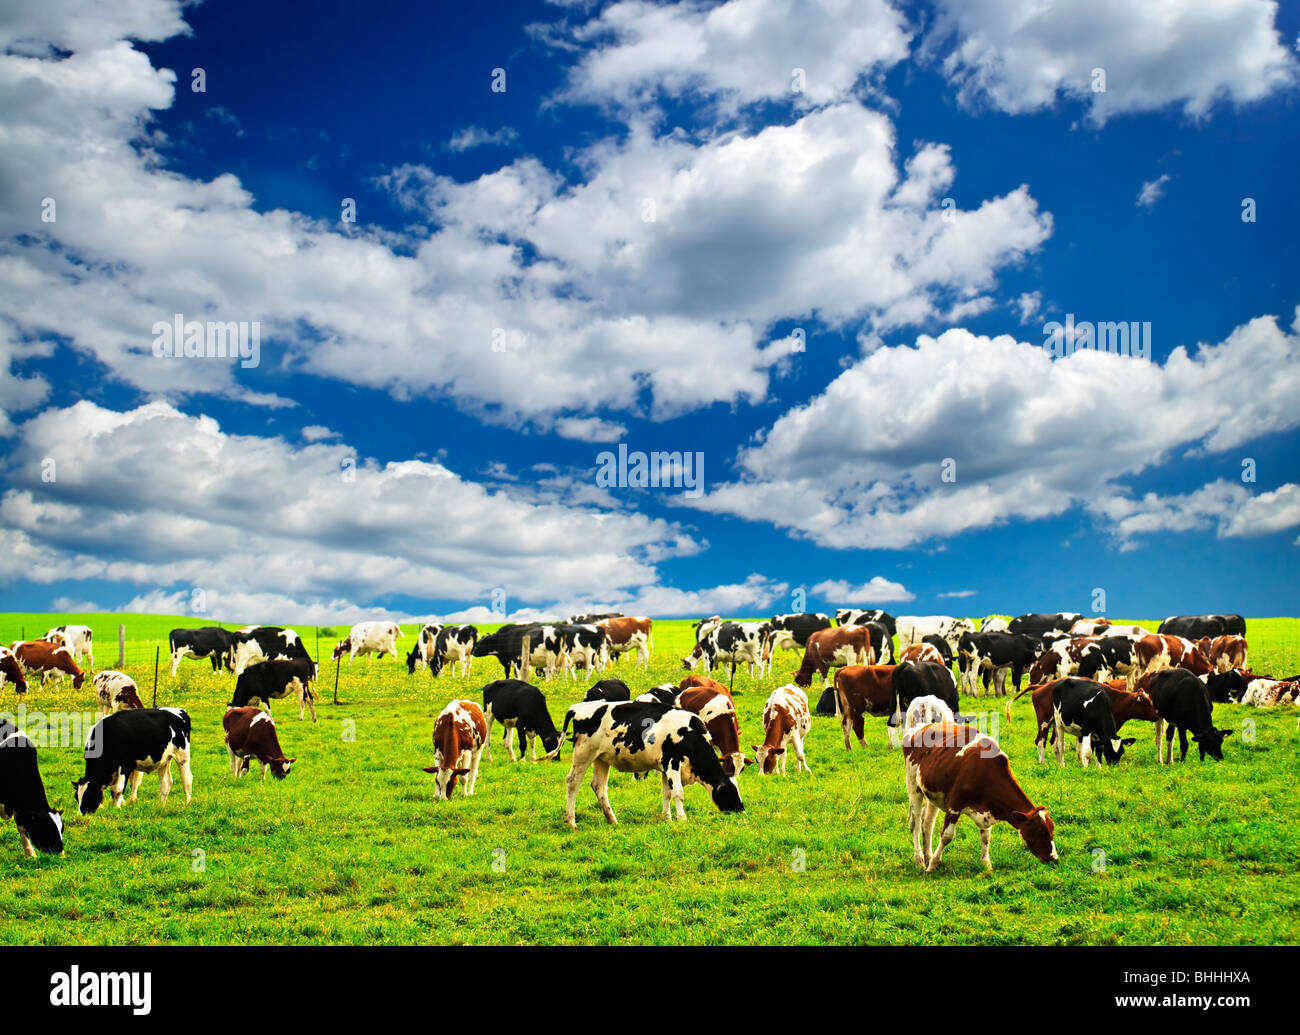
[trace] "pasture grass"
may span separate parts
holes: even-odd
[[[1139,740],[1114,770],[1037,762],[1028,698],[1018,701],[1010,725],[1001,716],[1003,700],[963,699],[963,710],[998,713],[998,737],[1025,792],[1055,818],[1060,864],[1050,868],[1035,860],[1006,823],[993,829],[993,874],[981,871],[976,828],[965,818],[936,875],[921,875],[912,863],[901,751],[888,749],[883,719],[868,720],[868,749],[846,752],[837,720],[815,717],[806,748],[813,776],[740,777],[745,814],[722,816],[699,785],[687,788],[685,824],[661,821],[659,782],[613,773],[609,794],[620,825],[606,825],[586,778],[578,795],[578,831],[563,824],[564,780],[570,761],[510,764],[494,726],[494,762],[483,761],[475,797],[433,802],[431,731],[436,714],[455,696],[481,700],[481,686],[502,674],[495,659],[477,659],[471,677],[408,675],[403,660],[363,658],[341,669],[338,705],[331,703],[334,670],[323,635],[317,725],[286,702],[273,705],[282,746],[298,760],[285,782],[230,776],[221,722],[234,677],[185,660],[175,681],[166,672],[167,629],[211,622],[160,616],[6,614],[0,620],[6,640],[76,621],[94,627],[98,667],[115,666],[117,622],[130,634],[127,669],[150,701],[154,645],[163,644],[157,702],[187,709],[193,721],[194,801],[186,807],[179,779],[160,807],[157,776],[145,776],[137,803],[77,817],[70,784],[83,773],[81,743],[40,748],[41,771],[53,806],[66,810],[66,857],[25,858],[13,826],[0,827],[0,944],[1086,944],[1090,945],[1295,944],[1300,928],[1297,710],[1215,706],[1216,724],[1238,731],[1225,744],[1225,760],[1158,766],[1150,724],[1125,726]],[[1281,676],[1300,672],[1300,620],[1250,618],[1251,668]],[[681,678],[691,623],[658,620],[648,674],[625,657],[615,672],[637,690]],[[744,746],[759,742],[762,702],[798,665],[796,654],[782,653],[769,680],[734,676]],[[35,711],[94,711],[91,686],[75,692],[67,680],[56,689],[34,683],[23,701],[30,731]],[[592,681],[541,683],[557,723]],[[19,704],[9,686],[0,707],[12,713]],[[310,651],[315,645],[310,627],[298,627]]]

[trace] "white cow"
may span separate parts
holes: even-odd
[[[396,641],[403,636],[399,624],[389,621],[376,621],[355,624],[351,629],[348,636],[337,645],[331,655],[332,659],[338,659],[346,652],[349,657],[349,664],[357,654],[376,654],[381,657],[387,654],[397,657]]]
[[[89,668],[93,669],[92,632],[89,626],[79,625],[66,625],[51,629],[43,638],[48,641],[60,644],[68,649],[75,660],[79,657],[83,656],[87,659]]]
[[[938,635],[946,641],[955,654],[963,632],[976,633],[975,624],[968,619],[959,619],[948,616],[905,616],[897,618],[896,627],[900,649],[914,643],[920,642],[928,635]]]

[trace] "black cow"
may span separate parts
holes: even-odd
[[[884,665],[893,663],[893,650],[892,631],[883,623],[872,620],[867,622],[849,623],[862,625],[867,629],[875,655],[877,665]]]
[[[615,702],[627,701],[631,699],[631,690],[622,680],[615,678],[598,681],[586,693],[583,699],[586,702],[601,700]]]
[[[1205,678],[1205,686],[1211,702],[1216,703],[1239,703],[1247,691],[1248,683],[1247,679],[1236,669],[1231,669],[1226,672],[1208,674]]]
[[[316,666],[294,630],[280,627],[258,626],[245,631],[241,630],[231,634],[231,645],[229,649],[229,666],[238,677],[251,665],[262,661],[277,660],[304,660],[311,665],[313,679],[316,673]]]
[[[479,638],[472,652],[474,657],[496,657],[503,667],[506,677],[510,678],[520,669],[522,662],[523,640],[528,637],[530,644],[530,652],[538,647],[542,636],[543,626],[537,623],[520,624],[516,623],[508,623],[495,632]]]
[[[1105,636],[1097,640],[1094,645],[1102,655],[1105,666],[1113,676],[1126,675],[1133,664],[1133,640],[1126,636],[1117,635],[1115,636]]]
[[[39,770],[36,749],[26,735],[6,719],[0,719],[0,820],[14,819],[26,854],[34,857],[38,851],[48,854],[62,854],[64,850],[62,811],[50,809]]]
[[[1157,634],[1177,636],[1194,641],[1207,636],[1214,638],[1223,635],[1245,636],[1246,622],[1240,614],[1222,615],[1212,615],[1182,616],[1172,616],[1165,619],[1158,628]]]
[[[562,737],[555,727],[547,709],[545,696],[538,687],[518,679],[501,679],[488,684],[483,689],[484,714],[488,727],[487,751],[488,761],[492,760],[490,741],[492,722],[500,722],[504,728],[504,742],[512,762],[522,760],[525,750],[525,737],[531,750],[532,760],[537,762],[536,739],[540,737],[546,757],[559,761]],[[520,753],[519,759],[515,757],[510,735],[512,729],[517,731]]]
[[[939,652],[944,662],[945,666],[951,669],[953,661],[953,655],[951,647],[945,638],[936,634],[931,634],[924,637],[921,642],[935,647]]]
[[[1008,631],[1036,637],[1058,629],[1062,635],[1066,635],[1074,622],[1081,620],[1082,615],[1078,613],[1033,613],[1018,616],[1009,622]]]
[[[675,707],[678,697],[681,692],[680,688],[669,683],[652,688],[640,694],[635,700],[641,703],[653,703],[662,704],[669,707]]]
[[[827,686],[819,697],[814,714],[820,716],[838,716],[838,694],[833,684]]]
[[[883,610],[839,609],[836,613],[836,621],[838,625],[866,624],[870,622],[876,622],[883,626],[891,637],[896,636],[896,618]]]
[[[438,676],[448,661],[461,663],[461,675],[467,677],[472,660],[473,652],[479,637],[477,628],[471,624],[462,626],[445,626],[436,635],[431,654],[426,658],[431,677]]]
[[[1101,758],[1109,764],[1119,763],[1125,747],[1137,742],[1134,738],[1119,739],[1107,688],[1091,679],[1073,677],[1057,680],[1052,689],[1052,701],[1055,720],[1055,747],[1058,763],[1064,765],[1065,733],[1078,737],[1078,751],[1081,764],[1086,768],[1092,755],[1099,747]]]
[[[119,808],[123,805],[125,785],[130,782],[131,801],[135,801],[144,774],[160,770],[160,804],[165,802],[172,785],[171,762],[177,761],[187,804],[191,800],[193,779],[189,764],[191,725],[190,717],[184,710],[172,708],[119,711],[102,719],[92,728],[85,749],[85,776],[72,783],[79,813],[89,816],[102,804],[105,786],[109,788],[114,805]]]
[[[819,613],[794,613],[773,616],[768,620],[773,632],[773,649],[797,650],[806,647],[808,638],[812,633],[831,627],[831,620],[827,615]]]
[[[1202,762],[1207,753],[1216,760],[1223,760],[1222,747],[1223,740],[1232,733],[1232,729],[1215,729],[1212,719],[1212,704],[1206,685],[1186,669],[1176,668],[1155,672],[1150,677],[1148,692],[1159,715],[1156,724],[1156,737],[1160,763],[1165,764],[1165,745],[1161,743],[1161,727],[1167,723],[1166,740],[1169,756],[1168,762],[1172,762],[1172,745],[1175,729],[1178,733],[1181,752],[1180,761],[1185,761],[1188,747],[1187,736],[1189,730],[1200,751]]]
[[[950,669],[933,662],[906,662],[895,666],[891,680],[893,704],[888,724],[891,747],[896,745],[896,728],[901,724],[909,706],[917,697],[934,696],[948,706],[955,716],[959,708],[958,692]]]
[[[169,634],[169,646],[171,654],[171,676],[175,677],[180,660],[187,658],[200,659],[209,657],[214,673],[224,664],[228,671],[231,666],[229,657],[233,632],[219,627],[204,627],[193,629],[173,629]]]
[[[250,666],[238,676],[233,697],[227,708],[240,708],[249,706],[254,699],[260,701],[270,713],[270,700],[283,698],[293,693],[298,698],[300,706],[300,721],[304,716],[304,708],[310,708],[314,723],[317,719],[314,698],[310,683],[315,674],[315,666],[308,660],[297,659],[293,660],[273,660]]]
[[[997,677],[999,694],[1006,695],[1006,671],[1010,669],[1016,692],[1019,693],[1023,675],[1033,664],[1038,654],[1035,641],[1030,636],[1014,632],[992,632],[988,633],[963,633],[958,646],[959,667],[962,688],[968,687],[972,695],[976,693],[975,676],[980,673],[984,695],[988,695],[991,677]]]

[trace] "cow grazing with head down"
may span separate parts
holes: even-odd
[[[279,743],[274,721],[270,714],[257,708],[243,707],[229,709],[222,719],[231,772],[238,777],[248,772],[253,758],[261,763],[263,781],[269,770],[276,779],[283,779],[288,775],[296,758],[286,757]]]
[[[25,853],[34,857],[38,851],[47,854],[62,854],[64,850],[62,811],[50,808],[39,770],[36,748],[26,734],[6,719],[0,718],[0,820],[14,819]]]
[[[768,621],[773,631],[773,650],[799,650],[805,647],[809,636],[814,633],[831,627],[830,617],[821,613],[793,613],[772,616]]]
[[[1232,733],[1232,729],[1215,729],[1212,719],[1212,705],[1205,685],[1189,671],[1179,668],[1151,672],[1138,680],[1138,689],[1147,691],[1158,714],[1155,729],[1160,764],[1172,763],[1174,733],[1178,731],[1181,751],[1180,761],[1185,761],[1188,746],[1187,739],[1188,731],[1199,748],[1202,762],[1207,753],[1216,760],[1223,760],[1222,745],[1224,739]],[[1169,758],[1165,758],[1167,745]]]
[[[747,764],[752,764],[753,760],[745,757],[740,747],[740,735],[738,719],[734,704],[729,694],[700,686],[693,686],[680,691],[677,697],[677,708],[691,712],[699,716],[719,754],[725,776],[738,777]]]
[[[828,680],[829,670],[833,667],[874,663],[875,655],[872,649],[869,631],[865,625],[849,625],[828,628],[809,635],[800,667],[793,677],[794,684],[807,690],[811,685],[814,675],[820,675],[824,682]]]
[[[409,674],[414,674],[417,668],[428,664],[432,656],[438,635],[445,626],[440,623],[425,623],[417,635],[415,643],[406,659]]]
[[[337,644],[331,655],[331,660],[339,660],[344,654],[348,655],[350,665],[357,654],[374,654],[381,658],[386,655],[397,657],[396,641],[403,636],[399,624],[389,621],[372,621],[359,623],[351,627],[349,634]]]
[[[180,660],[188,658],[210,660],[213,673],[218,671],[223,664],[229,667],[233,632],[219,627],[205,627],[192,629],[172,629],[169,634],[169,645],[171,669],[171,676],[175,678]]]
[[[710,675],[714,667],[748,665],[750,675],[754,676],[754,667],[759,666],[759,676],[770,673],[771,649],[771,629],[767,622],[721,622],[702,634],[691,652],[682,659],[685,669],[693,670],[702,662]]]
[[[191,801],[193,780],[190,765],[190,718],[184,710],[173,708],[119,711],[102,719],[91,729],[85,749],[85,775],[72,786],[81,815],[93,814],[102,803],[105,787],[109,789],[114,805],[121,808],[126,785],[130,784],[130,801],[135,802],[144,774],[160,771],[160,805],[165,803],[172,785],[171,764],[177,762],[187,803]]]
[[[66,647],[75,659],[85,657],[88,669],[93,669],[93,635],[90,627],[83,625],[63,625],[50,630],[45,636],[44,640]]]
[[[1205,683],[1208,696],[1212,703],[1239,703],[1245,695],[1251,681],[1242,670],[1233,669],[1222,673],[1212,673],[1199,677]]]
[[[663,818],[672,820],[671,804],[675,802],[678,820],[684,820],[684,785],[698,781],[708,789],[715,805],[723,812],[744,812],[743,805],[735,779],[726,777],[700,716],[659,704],[634,702],[621,703],[585,702],[570,707],[563,724],[564,733],[573,724],[573,759],[566,781],[566,821],[571,829],[576,829],[575,805],[578,787],[588,768],[594,768],[591,785],[608,823],[618,822],[606,795],[610,767],[626,772],[661,772]]]
[[[137,683],[128,676],[121,672],[113,670],[102,670],[93,677],[99,713],[102,716],[125,710],[141,710],[145,707],[139,695]]]
[[[909,801],[908,817],[916,865],[927,872],[934,872],[962,814],[970,816],[980,831],[982,864],[992,871],[990,852],[991,828],[1001,821],[1012,823],[1033,855],[1044,863],[1054,863],[1059,859],[1054,842],[1054,824],[1045,808],[1034,805],[1014,778],[1007,757],[995,740],[968,726],[945,723],[928,725],[907,731],[902,741]],[[940,809],[945,819],[939,846],[934,845],[933,829]]]
[[[435,800],[450,800],[459,777],[464,777],[463,794],[470,797],[474,792],[481,754],[489,739],[489,728],[484,713],[475,702],[467,700],[452,700],[436,718],[433,734],[435,753],[435,765],[422,770],[435,775]]]
[[[229,708],[244,708],[256,699],[270,711],[270,700],[297,697],[300,707],[300,720],[304,719],[304,709],[310,709],[314,723],[317,719],[311,682],[315,673],[315,667],[309,659],[266,661],[250,666],[238,676]]]
[[[540,738],[545,753],[543,759],[559,760],[563,738],[554,725],[547,708],[545,695],[535,685],[516,679],[503,679],[487,684],[482,691],[484,705],[483,710],[488,729],[487,754],[491,762],[490,732],[493,722],[500,722],[504,729],[504,742],[511,761],[521,761],[525,755],[525,742],[531,750],[532,760],[537,762],[536,741]],[[520,750],[519,757],[515,756],[511,739],[511,731],[517,732]]]
[[[23,694],[27,692],[27,683],[23,669],[18,659],[9,648],[0,646],[0,686],[7,682],[11,682],[15,685],[16,693]]]
[[[896,665],[876,666],[855,665],[841,668],[835,673],[834,682],[846,750],[851,750],[850,729],[855,735],[860,745],[865,748],[864,723],[866,715],[889,716],[893,703],[892,678]]]
[[[1118,734],[1110,700],[1106,687],[1092,680],[1080,678],[1065,678],[1049,683],[1056,739],[1055,747],[1058,764],[1064,766],[1065,734],[1077,737],[1078,758],[1085,769],[1094,753],[1107,763],[1114,764],[1121,760],[1125,747],[1137,742],[1133,738],[1121,739]]]
[[[80,689],[84,683],[85,674],[77,665],[69,648],[44,640],[31,641],[18,641],[13,644],[12,652],[27,675],[40,674],[42,687],[49,681],[59,682],[65,674],[73,677],[73,689]]]
[[[459,675],[463,678],[469,676],[472,666],[473,652],[478,640],[478,629],[472,625],[444,626],[438,633],[426,662],[431,676],[436,678],[445,667],[459,665]]]
[[[231,634],[227,665],[238,678],[249,666],[268,661],[304,661],[311,665],[313,679],[316,674],[316,668],[296,632],[287,628],[268,626],[251,626]]]
[[[774,690],[765,703],[762,718],[764,729],[764,744],[752,746],[755,753],[755,760],[761,776],[779,771],[783,777],[786,773],[786,745],[793,745],[797,762],[796,773],[804,769],[811,777],[811,769],[806,760],[803,743],[811,728],[808,700],[803,690],[791,683]]]

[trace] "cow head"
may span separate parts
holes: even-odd
[[[79,813],[83,815],[89,815],[94,813],[103,802],[103,785],[83,778],[72,783]]]
[[[446,766],[435,766],[431,767],[424,767],[423,772],[435,774],[435,789],[434,796],[435,800],[450,800],[458,778],[468,774],[470,769]]]
[[[1026,846],[1036,858],[1045,863],[1057,863],[1058,857],[1054,842],[1054,824],[1046,809],[1041,806],[1028,811],[1018,811],[1011,813],[1010,822],[1019,832]]]
[[[1207,753],[1216,760],[1223,760],[1222,745],[1225,738],[1233,733],[1232,729],[1216,729],[1211,727],[1208,731],[1193,735],[1193,740],[1198,746],[1200,753],[1200,759],[1203,761]]]
[[[746,758],[742,751],[737,751],[722,758],[722,767],[725,774],[731,779],[736,779],[743,771],[746,765],[756,764],[756,759]]]
[[[39,810],[30,812],[22,811],[17,813],[15,817],[16,824],[21,834],[29,841],[36,850],[46,854],[62,854],[64,848],[62,810]]]
[[[771,748],[766,745],[751,745],[755,755],[754,764],[758,765],[760,775],[767,775],[775,772],[780,755],[786,751],[784,747]]]
[[[423,663],[418,643],[407,656],[406,660],[409,675],[414,673],[418,665]]]
[[[703,648],[698,642],[690,653],[683,659],[684,668],[693,671],[698,663],[703,659],[704,655]]]
[[[543,761],[549,759],[553,761],[561,761],[561,751],[564,741],[564,735],[559,732],[538,734],[546,753],[539,761]]]
[[[350,636],[340,641],[333,650],[331,657],[332,660],[338,660],[343,654],[348,653],[351,649]]]
[[[734,778],[722,780],[718,785],[710,789],[711,798],[719,810],[725,813],[740,813],[745,811],[736,782]]]
[[[1125,748],[1136,743],[1136,738],[1122,738],[1115,737],[1108,740],[1098,740],[1102,749],[1101,756],[1107,763],[1112,764],[1118,763],[1122,758]]]
[[[268,760],[271,773],[276,779],[283,779],[288,775],[291,769],[291,764],[296,761],[296,757],[292,758],[287,758],[283,756],[279,756]]]

